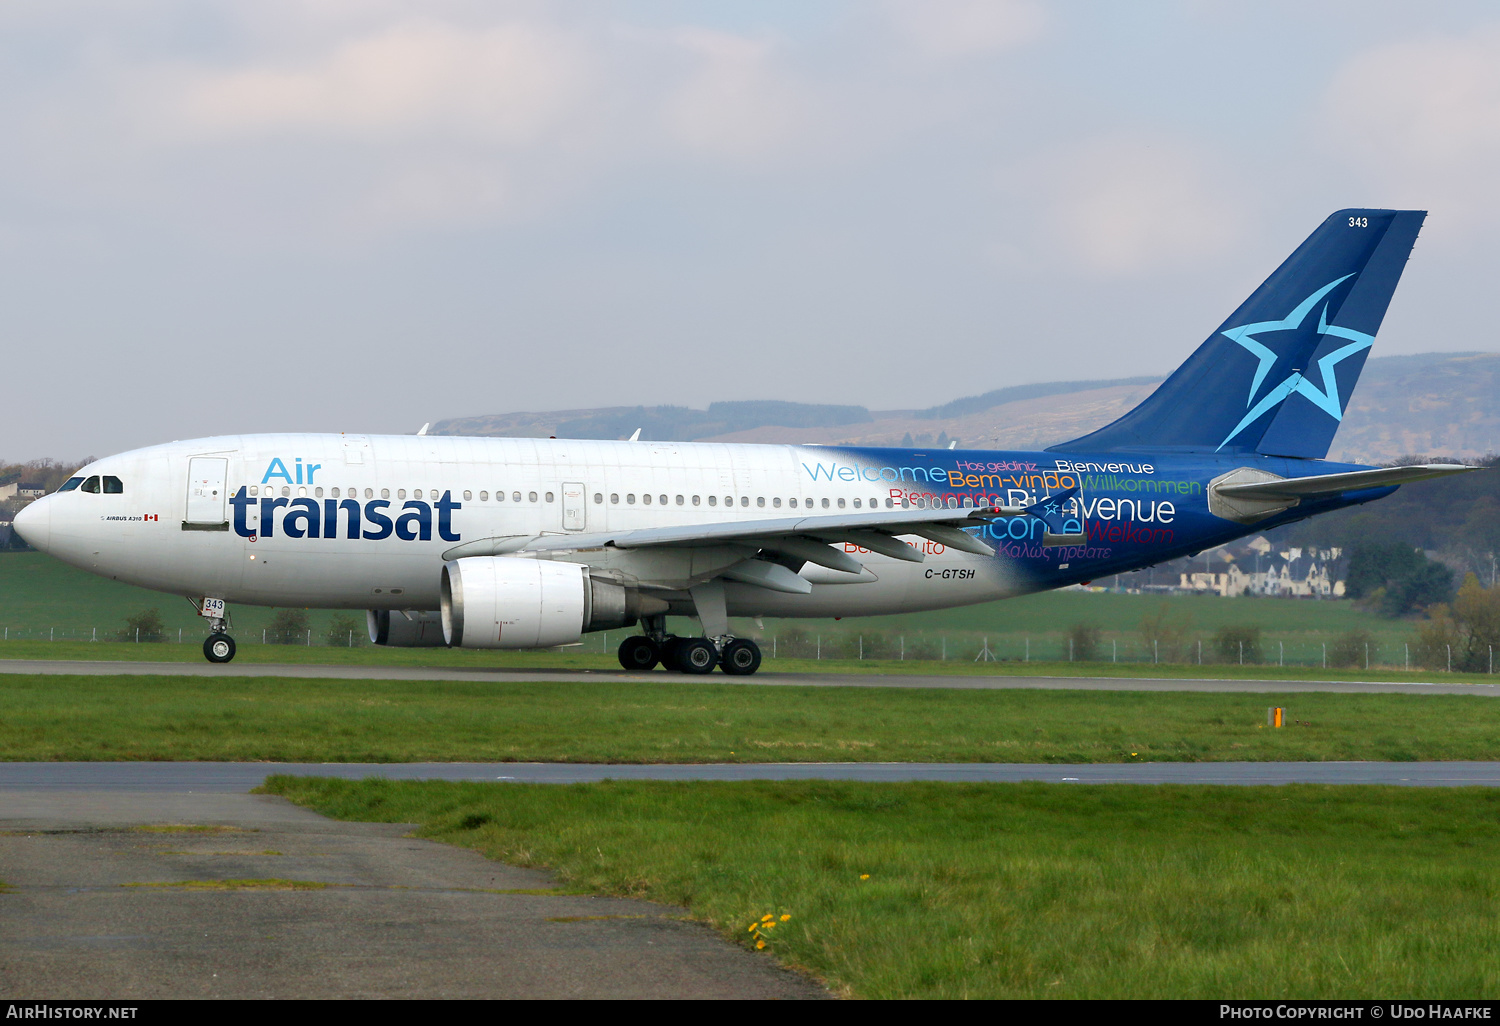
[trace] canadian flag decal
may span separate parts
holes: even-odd
[[[142,517],[144,521],[148,521],[159,522],[159,514],[146,514]]]

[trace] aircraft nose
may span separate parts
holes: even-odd
[[[42,551],[48,551],[50,545],[51,521],[51,497],[47,496],[33,502],[19,511],[15,516],[13,528],[28,544]]]

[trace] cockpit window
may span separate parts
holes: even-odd
[[[100,490],[100,478],[97,476],[90,476],[81,486],[82,492],[97,494]]]
[[[59,492],[67,492],[78,488],[83,482],[85,478],[79,477],[69,478],[59,489]]]
[[[106,494],[122,494],[124,489],[121,481],[118,477],[110,476],[103,476],[103,492]]]

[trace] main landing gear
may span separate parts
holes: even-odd
[[[636,635],[626,638],[619,647],[618,658],[624,669],[642,672],[651,670],[659,663],[666,669],[693,675],[710,674],[717,667],[730,675],[750,675],[760,668],[761,652],[753,640],[740,638],[728,639],[718,646],[709,638],[690,638],[663,636],[660,641],[648,635]]]

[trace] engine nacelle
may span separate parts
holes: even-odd
[[[392,647],[437,647],[446,645],[440,611],[413,611],[367,610],[367,624],[370,640],[373,644]]]
[[[631,626],[642,615],[667,612],[667,603],[618,584],[591,579],[587,565],[516,557],[467,557],[444,564],[441,582],[441,614],[443,634],[448,644],[454,647],[520,649],[549,647],[578,642],[584,632]]]

